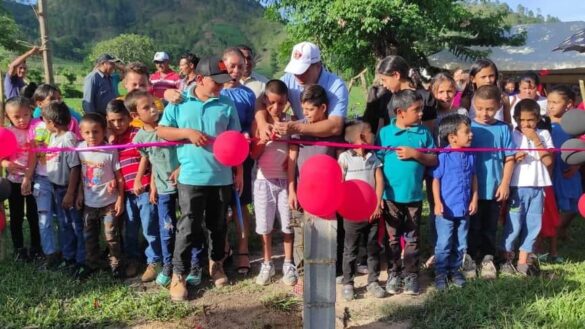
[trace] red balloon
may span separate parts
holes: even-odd
[[[335,213],[341,202],[341,196],[340,192],[341,180],[336,185],[334,180],[330,179],[319,180],[300,177],[297,189],[297,194],[299,203],[306,212],[324,219],[331,219],[335,218]]]
[[[327,155],[319,154],[320,155],[315,155],[306,160],[303,165],[300,169],[300,177],[319,181],[323,179],[331,179],[331,181],[341,184],[342,180],[342,174],[341,169],[339,165],[335,159]]]
[[[226,166],[237,166],[242,164],[248,156],[249,152],[249,145],[247,140],[244,135],[237,131],[225,131],[216,138],[213,145],[213,152],[216,159],[222,164]]]
[[[341,190],[342,200],[338,211],[345,219],[353,221],[367,221],[374,212],[378,203],[376,194],[373,188],[365,181],[354,179],[356,180],[349,180],[342,183]]]
[[[585,194],[584,194],[579,198],[578,205],[578,209],[581,216],[585,218]]]
[[[15,135],[9,130],[5,128],[0,128],[0,143],[3,145],[0,149],[0,159],[8,158],[16,154],[18,148],[18,144]]]

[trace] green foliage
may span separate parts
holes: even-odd
[[[29,81],[34,82],[38,84],[43,83],[44,79],[44,74],[38,69],[29,69],[27,72],[27,77]]]
[[[101,41],[94,45],[91,52],[88,57],[88,59],[92,64],[102,54],[106,53],[116,57],[127,63],[127,62],[138,61],[146,64],[151,63],[153,55],[156,51],[155,43],[150,37],[133,34],[123,34],[112,39]]]
[[[20,32],[17,25],[14,20],[11,16],[9,12],[5,10],[2,3],[0,3],[0,47],[3,47],[7,49],[12,49],[21,50],[25,48],[20,44],[17,41],[20,36]]]

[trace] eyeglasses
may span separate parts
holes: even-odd
[[[162,61],[154,61],[155,66],[156,65],[159,65],[165,63]]]

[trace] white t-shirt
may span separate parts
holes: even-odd
[[[521,162],[516,163],[511,180],[510,186],[521,187],[538,187],[551,186],[552,184],[550,176],[545,165],[541,162],[539,153],[535,150],[531,151],[519,151],[522,152],[527,152],[527,154]],[[515,146],[521,149],[536,148],[536,145],[532,142],[519,131],[516,129],[513,130],[513,139]],[[537,129],[537,133],[542,143],[542,148],[554,148],[554,147],[550,133],[546,130]]]
[[[266,145],[264,150],[257,161],[257,166],[258,170],[256,176],[257,179],[287,179],[287,170],[285,170],[285,162],[288,158],[288,144],[284,142],[279,142],[269,141]]]
[[[514,118],[514,109],[516,105],[521,99],[516,95],[512,96],[509,96],[509,100],[511,105],[510,108],[510,115],[512,122],[513,128],[517,128],[517,123]],[[540,108],[540,112],[541,116],[543,116],[547,114],[547,99],[546,97],[538,96],[540,97],[536,100]]]
[[[364,181],[366,182],[375,189],[375,173],[376,169],[382,167],[382,163],[373,152],[368,152],[365,157],[357,154],[352,150],[347,150],[339,155],[338,162],[342,169],[344,181],[355,179]]]

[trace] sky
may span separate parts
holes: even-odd
[[[531,10],[536,14],[536,11],[539,7],[542,15],[546,17],[547,14],[558,17],[562,21],[585,21],[585,0],[500,0],[500,2],[506,3],[514,10],[516,10],[518,3]]]

